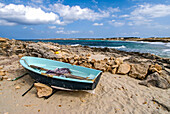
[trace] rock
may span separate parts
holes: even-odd
[[[13,79],[9,78],[8,77],[7,81],[11,81]]]
[[[94,63],[94,68],[99,70],[106,71],[108,66],[106,63],[106,62],[101,61],[99,62],[100,61]]]
[[[160,76],[157,72],[154,73],[150,75],[147,76],[149,77],[145,78],[147,79],[139,83],[140,85],[151,86],[149,85],[157,87],[164,89],[166,89],[170,88],[170,83],[168,83],[168,81]]]
[[[107,64],[111,66],[114,65],[115,65],[115,61],[113,60],[108,60]]]
[[[86,61],[85,62],[81,64],[81,66],[88,67],[88,68],[92,68],[92,65]]]
[[[129,76],[130,76],[134,78],[143,79],[145,78],[148,72],[149,65],[145,64],[132,64],[131,67],[131,71],[130,69]]]
[[[93,59],[89,62],[94,63],[97,61],[94,59]]]
[[[5,42],[9,39],[5,38],[0,37],[0,42]]]
[[[114,57],[110,57],[109,60],[115,60],[115,58]]]
[[[8,79],[8,76],[3,76],[3,79]]]
[[[48,96],[52,94],[52,88],[51,88],[48,86],[44,84],[38,83],[34,83],[35,88],[36,86],[37,92],[38,97]]]
[[[155,63],[155,67],[158,71],[162,70],[162,67],[160,65],[156,64]]]
[[[20,89],[21,88],[18,84],[15,88],[16,89]]]
[[[71,59],[69,60],[72,65],[75,61],[74,60],[74,59]]]
[[[0,66],[0,70],[4,68],[4,66]]]
[[[115,69],[112,69],[111,73],[114,74],[116,74],[117,68],[113,68]]]
[[[25,54],[20,54],[17,56],[21,59],[24,55]]]
[[[78,63],[80,62],[76,61],[72,64],[74,65],[78,65]]]
[[[115,61],[116,65],[119,65],[123,63],[123,60],[119,58],[116,58]]]
[[[0,70],[0,76],[5,76],[6,75],[6,71],[2,70]]]
[[[163,69],[162,68],[160,65],[156,64],[155,65],[151,65],[149,68],[149,71],[153,73],[156,72],[161,73],[159,72]]]
[[[119,65],[117,73],[120,74],[127,74],[130,70],[130,66],[131,65],[127,64],[123,63],[125,64],[120,64],[120,67]]]
[[[0,81],[4,80],[3,79],[3,76],[0,76]]]

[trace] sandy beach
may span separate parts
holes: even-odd
[[[1,47],[0,64],[1,68],[0,71],[5,74],[1,74],[0,89],[0,114],[18,114],[22,113],[24,114],[37,113],[44,114],[48,113],[53,114],[65,114],[69,113],[73,114],[77,113],[84,114],[105,114],[103,113],[112,114],[116,113],[123,114],[123,113],[130,114],[142,114],[146,113],[163,114],[168,114],[170,110],[170,92],[169,85],[170,75],[168,74],[170,71],[170,59],[166,58],[162,58],[151,54],[144,54],[135,52],[126,52],[120,51],[113,49],[101,49],[78,46],[77,47],[69,46],[64,46],[52,43],[44,43],[40,42],[38,43],[17,41],[15,40],[5,40],[1,42]],[[113,69],[108,70],[109,66],[105,69],[100,69],[104,71],[98,85],[94,91],[84,92],[86,91],[63,91],[59,90],[52,96],[48,99],[40,98],[37,97],[37,91],[35,87],[22,98],[22,94],[33,84],[34,80],[28,75],[22,78],[15,81],[10,81],[10,80],[19,76],[27,71],[19,64],[20,57],[25,56],[34,56],[67,62],[75,64],[76,60],[74,57],[74,62],[72,63],[71,55],[76,55],[80,58],[87,56],[90,62],[84,62],[84,64],[80,64],[80,61],[78,61],[81,67],[82,66],[92,67],[99,68],[103,66],[96,67],[95,63],[91,66],[89,64],[92,60],[101,61],[98,63],[103,63],[103,61],[112,57],[114,58],[114,61],[119,60],[115,58],[118,58],[124,62],[118,65],[117,72],[113,73]],[[161,66],[161,70],[157,71],[149,70],[154,72],[159,72],[161,79],[165,79],[167,83],[161,84],[164,86],[157,86],[159,87],[151,86],[148,87],[146,86],[138,84],[142,81],[147,79],[151,73],[146,75],[144,78],[140,76],[136,77],[129,73],[132,70],[133,64],[147,64],[151,67],[153,65],[158,64]],[[126,74],[118,73],[120,66],[125,63],[131,65],[131,70]],[[60,54],[54,54],[57,50]],[[44,54],[48,53],[48,55]]]

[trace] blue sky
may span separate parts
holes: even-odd
[[[130,36],[137,37],[163,37],[170,36],[170,0],[0,0],[0,37],[14,38],[16,39],[27,38],[95,38],[120,37],[124,36],[126,37]]]

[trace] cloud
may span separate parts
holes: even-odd
[[[11,26],[12,26],[16,25],[16,23],[5,21],[7,20],[1,20],[0,18],[0,25]]]
[[[115,8],[109,7],[108,10],[110,13],[120,12],[119,6],[118,8]]]
[[[129,23],[132,23],[129,25],[140,25],[144,24],[146,25],[150,25],[153,20],[153,19],[158,18],[164,17],[166,16],[170,16],[170,5],[166,5],[158,4],[156,5],[147,4],[143,5],[139,5],[135,10],[130,13],[128,20],[129,20],[133,21]]]
[[[94,31],[90,30],[89,33],[94,34]]]
[[[126,18],[130,16],[128,15],[121,15],[118,17],[122,18]]]
[[[109,20],[109,24],[110,24],[116,27],[120,27],[124,25],[126,23],[122,22],[117,22],[114,20],[110,21]]]
[[[68,31],[60,30],[55,32],[58,34],[75,34],[80,32],[78,31]]]
[[[55,5],[50,5],[50,6],[52,10],[53,11],[59,14],[62,19],[63,19],[63,23],[60,24],[66,24],[71,23],[77,20],[88,20],[92,21],[107,17],[109,17],[109,12],[103,11],[95,12],[92,10],[88,8],[82,8],[79,6],[74,6],[70,7],[69,5],[57,4],[53,4]]]
[[[103,23],[95,23],[92,25],[97,26],[103,26]]]
[[[50,26],[47,28],[51,29],[55,29],[57,27],[55,26]]]
[[[27,29],[29,27],[24,26],[23,29]]]
[[[98,4],[98,2],[94,0],[92,0],[93,3]]]
[[[0,18],[1,22],[3,21],[7,25],[12,25],[10,26],[18,24],[29,25],[46,24],[53,23],[57,21],[59,21],[59,19],[58,15],[57,15],[52,12],[48,13],[44,12],[41,8],[33,8],[29,6],[19,5],[12,4],[6,5],[5,5],[1,3],[0,6]]]
[[[65,1],[63,0],[58,0],[57,3],[63,3]]]
[[[31,0],[32,2],[39,3],[43,3],[43,0]]]

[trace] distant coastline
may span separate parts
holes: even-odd
[[[113,41],[111,40],[116,41],[137,41],[152,42],[162,42],[166,43],[170,42],[170,37],[162,37],[164,38],[157,37],[145,38],[131,37],[116,37],[112,38],[52,38],[38,39],[35,40],[106,40]]]

